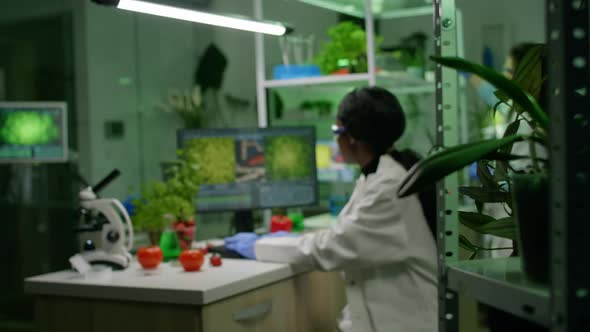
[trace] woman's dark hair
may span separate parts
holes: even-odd
[[[402,108],[397,98],[391,92],[379,87],[366,87],[356,89],[346,95],[340,104],[337,117],[346,129],[346,132],[352,137],[368,144],[375,154],[381,155],[387,152],[402,135],[405,129],[405,116]]]
[[[396,141],[403,135],[406,123],[404,112],[396,96],[381,87],[365,87],[356,89],[346,95],[340,104],[337,117],[344,127],[347,133],[352,137],[368,144],[375,154],[379,156],[389,152],[392,158],[408,170],[422,158],[414,151],[409,149],[390,151]],[[436,238],[436,199],[435,186],[418,194],[425,218],[432,233]]]
[[[528,42],[524,42],[514,45],[510,50],[510,57],[512,57],[513,61],[514,68],[515,70],[522,61],[530,49],[540,44]]]

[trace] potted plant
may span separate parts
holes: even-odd
[[[406,49],[400,49],[392,53],[392,56],[400,62],[404,66],[406,71],[410,76],[418,78],[424,78],[424,73],[425,65],[426,61],[423,53],[418,50]]]
[[[425,49],[425,43],[427,39],[426,35],[420,32],[416,32],[402,40],[401,47],[393,52],[392,56],[396,59],[406,68],[406,72],[412,76],[418,78],[424,78],[424,74],[426,62]]]
[[[133,222],[138,231],[145,231],[149,233],[152,244],[158,244],[162,231],[168,227],[173,227],[179,237],[180,246],[184,249],[189,248],[194,234],[195,226],[194,216],[196,212],[193,201],[199,187],[199,181],[196,175],[197,165],[181,158],[175,165],[168,168],[166,180],[152,182],[143,189],[141,196],[133,201],[134,207]],[[182,151],[179,151],[179,156],[182,157]]]
[[[201,88],[198,84],[190,90],[188,89],[183,90],[177,89],[170,89],[168,92],[167,104],[162,104],[157,107],[165,113],[175,113],[183,120],[185,128],[199,128],[203,126],[205,122],[204,113],[204,106]]]
[[[346,72],[358,73],[367,72],[366,32],[360,26],[352,22],[346,21],[338,24],[332,27],[328,30],[328,34],[331,40],[323,44],[321,51],[314,61],[320,68],[323,74],[332,74],[338,72],[341,68]],[[381,38],[376,38],[375,43],[376,49],[381,42]]]
[[[501,103],[507,104],[515,115],[514,120],[507,127],[501,138],[480,141],[447,148],[422,160],[410,169],[399,190],[398,195],[404,197],[423,190],[448,175],[476,162],[481,186],[460,188],[460,193],[474,199],[478,212],[459,212],[459,221],[464,225],[480,233],[489,234],[516,240],[523,263],[524,271],[529,279],[540,282],[547,282],[548,274],[548,204],[547,179],[548,169],[547,160],[537,157],[538,145],[547,146],[547,134],[549,127],[549,119],[538,103],[544,78],[541,70],[543,46],[539,45],[530,50],[516,70],[514,79],[510,80],[490,69],[458,58],[447,58],[433,57],[434,61],[444,66],[475,74],[488,81],[498,89],[496,93]],[[483,203],[503,203],[509,216],[498,220],[481,213]],[[512,155],[513,144],[526,142],[530,148],[527,155]],[[472,244],[464,237],[460,235],[460,246],[471,251],[485,249]],[[510,161],[528,159],[531,164],[524,170],[516,170]],[[531,133],[524,135],[517,132],[524,121],[531,127]]]

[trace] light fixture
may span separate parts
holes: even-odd
[[[282,23],[267,21],[262,21],[251,19],[215,14],[189,9],[143,1],[135,0],[91,0],[100,5],[112,6],[121,9],[141,13],[177,19],[187,21],[237,29],[279,36],[283,35],[292,31],[292,29]]]

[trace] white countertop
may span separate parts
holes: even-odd
[[[106,280],[87,280],[80,274],[72,270],[50,273],[25,279],[25,292],[34,295],[47,295],[131,301],[199,305],[204,305],[276,282],[290,277],[295,274],[289,265],[285,264],[266,263],[243,259],[223,259],[223,265],[219,267],[213,267],[208,264],[208,254],[200,272],[185,272],[177,261],[170,262],[161,264],[156,270],[143,270],[137,262],[133,262],[131,266],[125,270],[112,272],[112,277]]]
[[[113,271],[111,277],[105,280],[92,279],[88,280],[73,270],[62,271],[31,277],[25,279],[25,292],[34,295],[48,295],[147,302],[181,304],[204,305],[245,292],[294,276],[296,272],[287,264],[266,263],[252,260],[223,258],[223,264],[219,267],[209,266],[209,254],[200,272],[185,272],[177,261],[163,263],[155,270],[143,270],[136,260],[130,267],[121,271]],[[337,217],[326,214],[305,219],[305,227],[309,232],[329,227],[337,221]],[[212,239],[207,241],[193,242],[192,247],[199,248],[208,243],[215,245],[224,244],[222,239]]]

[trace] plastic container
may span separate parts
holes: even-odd
[[[292,224],[293,224],[292,228],[292,232],[300,232],[304,231],[304,217],[302,213],[301,212],[298,212],[294,213],[290,213],[288,214],[288,218],[292,220]]]
[[[177,236],[176,231],[170,229],[166,229],[162,234],[160,238],[159,247],[162,249],[164,261],[167,261],[175,259],[180,255],[182,249]]]
[[[341,211],[347,203],[349,199],[349,195],[334,195],[329,197],[329,206],[330,214],[333,216],[338,216]]]
[[[283,65],[279,65],[274,67],[274,71],[273,75],[274,79],[288,79],[310,77],[321,76],[320,68],[316,65],[289,65],[287,66]]]

